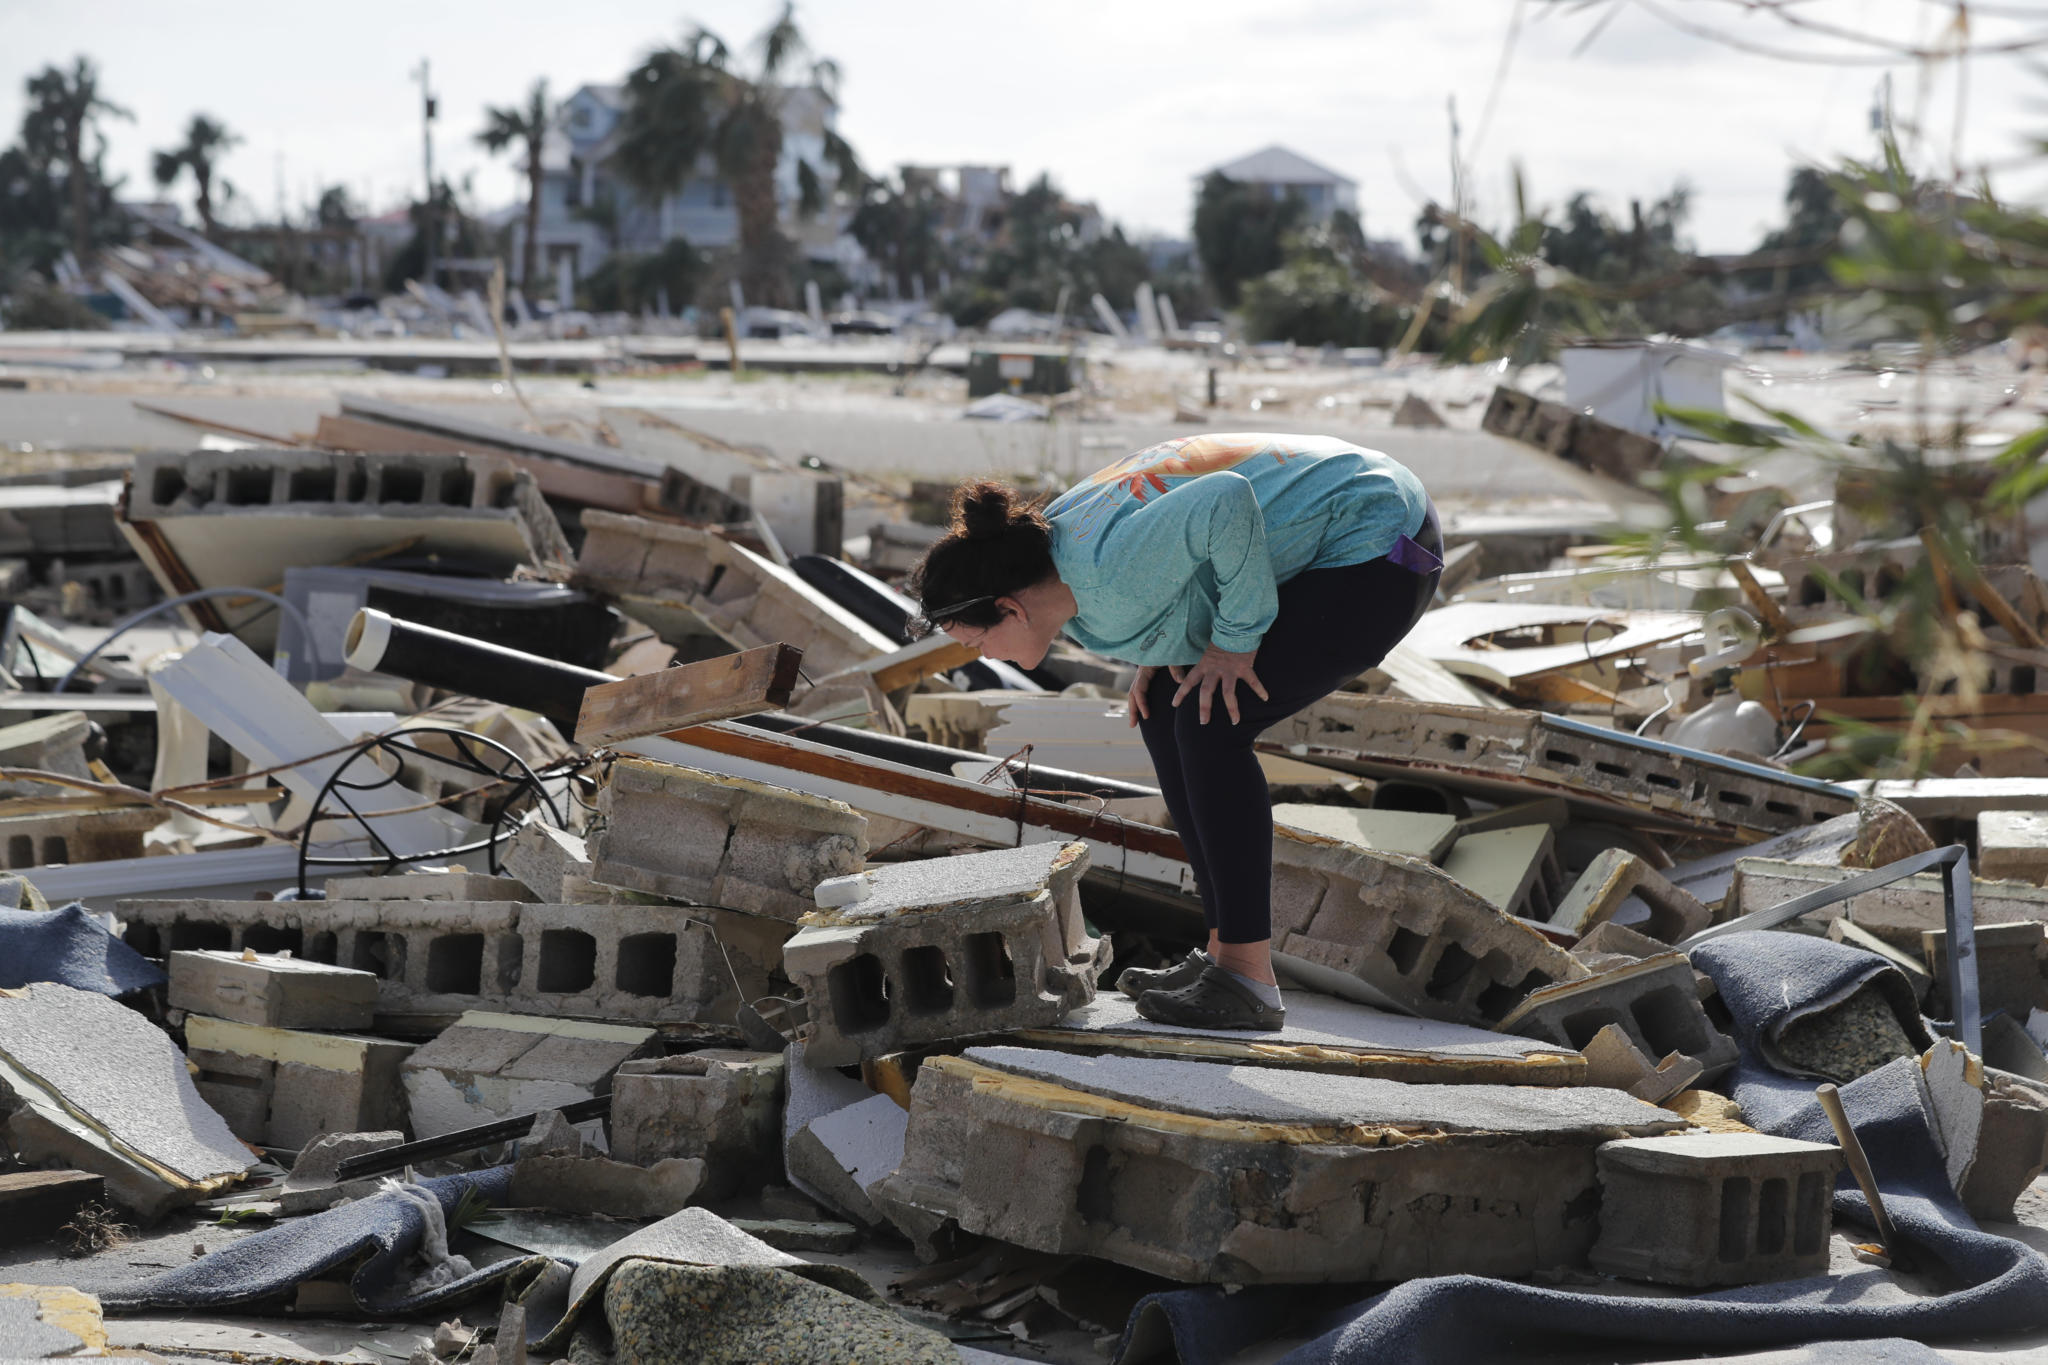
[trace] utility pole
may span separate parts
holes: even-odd
[[[437,113],[436,100],[431,90],[428,60],[424,56],[415,74],[421,88],[422,110],[423,159],[426,187],[422,228],[425,244],[425,283],[430,286],[437,284],[440,230],[433,162],[432,125]]]

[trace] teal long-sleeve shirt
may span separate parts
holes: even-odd
[[[1327,437],[1219,433],[1172,440],[1125,457],[1059,497],[1047,509],[1055,568],[1076,598],[1078,612],[1065,631],[1088,649],[1139,665],[1192,665],[1209,645],[1237,653],[1255,651],[1277,615],[1277,587],[1303,571],[1365,562],[1387,554],[1401,536],[1419,532],[1430,503],[1418,478],[1390,457]]]

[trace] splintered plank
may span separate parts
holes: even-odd
[[[585,692],[576,732],[577,743],[589,746],[612,743],[775,709],[787,704],[798,679],[803,651],[790,645],[775,644],[591,687]]]

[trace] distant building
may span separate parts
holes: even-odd
[[[587,84],[564,101],[544,146],[539,239],[545,274],[552,280],[565,261],[574,280],[589,275],[613,252],[652,253],[679,236],[703,251],[732,246],[738,241],[738,217],[730,191],[707,154],[680,189],[652,202],[618,181],[608,164],[625,111],[625,86]],[[832,259],[853,272],[863,260],[858,247],[843,235],[845,213],[830,203],[810,221],[799,216],[798,161],[809,160],[831,184],[822,153],[824,136],[836,120],[836,105],[820,89],[804,87],[787,90],[783,103],[783,149],[775,179],[783,230],[809,259]],[[523,258],[525,224],[523,211],[514,221],[511,259]]]
[[[1326,221],[1339,209],[1357,213],[1357,183],[1286,148],[1274,144],[1244,157],[1212,168],[1208,173],[1219,173],[1236,182],[1264,187],[1278,200],[1292,194],[1302,199],[1315,221]]]

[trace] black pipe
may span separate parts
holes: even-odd
[[[337,1183],[399,1169],[426,1160],[452,1156],[530,1135],[535,1121],[548,1110],[500,1120],[343,1159],[337,1165],[335,1178]],[[570,1124],[609,1117],[613,1096],[607,1094],[558,1106],[561,1114]]]
[[[574,737],[584,692],[593,685],[619,681],[614,675],[557,661],[394,617],[375,609],[363,608],[352,619],[345,638],[347,663],[366,672],[380,672],[412,681],[529,710],[547,717],[567,736]]]
[[[618,681],[614,676],[399,619],[366,607],[351,622],[346,637],[347,660],[352,666],[531,711],[548,717],[565,736],[574,737],[584,691],[590,686]],[[956,762],[989,762],[989,756],[882,733],[817,722],[776,712],[738,718],[738,723],[775,733],[790,734],[842,751],[951,776]],[[1119,798],[1157,796],[1156,789],[1093,775],[1032,765],[1028,785],[1035,790]]]

